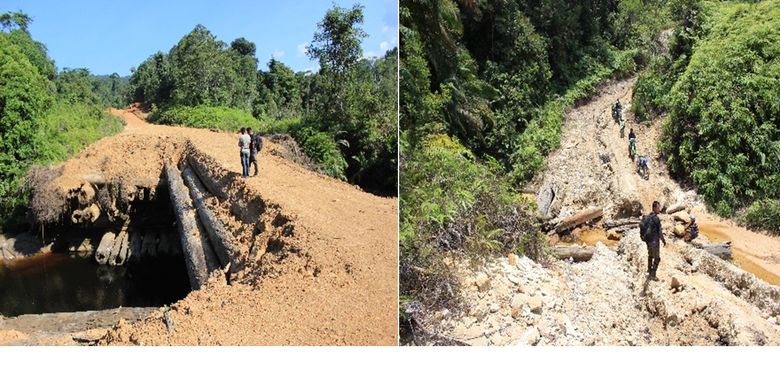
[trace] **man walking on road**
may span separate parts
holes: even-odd
[[[649,279],[657,281],[658,280],[656,275],[660,261],[660,241],[665,245],[667,244],[663,235],[661,223],[658,215],[660,212],[660,205],[658,201],[654,201],[652,205],[652,212],[643,218],[640,225],[640,235],[642,239],[646,243],[648,251],[648,271]]]
[[[242,166],[242,176],[246,178],[249,174],[249,170],[250,150],[251,139],[247,132],[245,128],[241,128],[241,135],[239,136],[239,140],[238,145],[240,149],[241,162]]]
[[[250,164],[254,166],[254,175],[252,176],[257,176],[259,174],[259,170],[257,158],[258,155],[262,149],[263,145],[263,139],[259,133],[252,135],[252,129],[248,127],[247,132],[250,137],[251,141],[250,146]],[[247,174],[250,173],[248,169]]]

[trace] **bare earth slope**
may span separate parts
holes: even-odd
[[[397,199],[377,197],[348,184],[308,170],[271,153],[278,145],[268,141],[259,157],[260,173],[259,177],[241,178],[237,135],[198,129],[151,125],[127,110],[112,110],[113,114],[121,117],[128,123],[122,133],[97,142],[61,166],[62,174],[52,185],[64,194],[95,175],[103,175],[99,179],[149,185],[161,181],[162,163],[188,153],[199,153],[210,163],[208,169],[219,173],[231,203],[212,198],[209,203],[235,236],[246,259],[240,271],[232,275],[230,285],[221,272],[214,272],[205,288],[193,292],[169,308],[162,308],[144,320],[131,325],[122,321],[101,340],[105,344],[178,345],[281,345],[397,345]]]

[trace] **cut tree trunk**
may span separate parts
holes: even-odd
[[[171,201],[176,215],[182,250],[187,260],[187,267],[192,289],[199,289],[205,284],[210,273],[219,267],[218,260],[208,239],[207,233],[197,217],[190,194],[182,179],[181,173],[173,164],[166,163],[165,167]]]
[[[732,258],[732,254],[731,241],[727,242],[719,243],[707,245],[698,245],[694,244],[694,246],[722,259],[726,260],[730,260]]]
[[[210,176],[207,168],[205,164],[194,156],[190,155],[188,159],[189,164],[194,172],[200,180],[200,183],[212,194],[222,201],[228,199],[228,195],[223,186]]]
[[[95,254],[96,261],[100,264],[106,264],[111,253],[115,239],[115,233],[109,231],[104,234],[101,239]]]
[[[607,230],[613,229],[618,227],[629,226],[629,228],[638,227],[639,223],[640,223],[640,219],[634,218],[628,218],[624,219],[620,219],[604,222],[603,221],[602,226]]]
[[[671,206],[666,209],[665,212],[667,214],[672,214],[685,209],[686,205],[683,203],[679,203]]]
[[[194,206],[197,212],[199,218],[206,230],[213,248],[223,267],[230,265],[230,272],[238,270],[239,263],[241,263],[241,254],[239,248],[233,241],[233,236],[213,211],[207,207],[205,200],[206,191],[192,169],[186,168],[183,171],[183,177],[192,197]]]
[[[565,260],[571,258],[576,262],[583,261],[589,261],[595,252],[595,247],[589,246],[564,246],[560,245],[554,247],[554,252],[555,256],[561,259]]]
[[[555,227],[556,232],[560,233],[585,223],[597,218],[600,218],[603,214],[602,209],[598,208],[592,208],[565,218],[560,221]]]

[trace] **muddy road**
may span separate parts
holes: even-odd
[[[591,208],[603,209],[603,217],[591,227],[579,229],[577,242],[596,246],[590,260],[546,259],[547,267],[540,266],[540,260],[512,254],[491,260],[474,270],[468,260],[448,259],[459,275],[465,304],[465,310],[445,310],[427,314],[420,322],[426,330],[449,342],[473,345],[780,345],[780,287],[774,285],[777,270],[772,264],[778,253],[778,238],[749,231],[710,215],[694,190],[683,188],[671,178],[656,149],[660,131],[660,121],[644,124],[637,123],[627,109],[624,115],[627,121],[624,137],[611,115],[611,106],[619,98],[624,107],[630,107],[633,79],[606,82],[595,97],[567,111],[560,147],[547,158],[545,167],[531,183],[544,217],[559,220]],[[684,204],[697,218],[704,242],[730,240],[734,243],[734,263],[716,257],[670,236],[675,222],[671,215],[662,214],[661,218],[669,245],[662,246],[658,282],[647,279],[647,250],[635,227],[611,238],[601,226],[603,222],[647,214],[654,199],[665,205]],[[627,131],[633,127],[638,137],[638,152],[649,157],[649,179],[640,178],[628,153]],[[754,264],[765,271],[755,272]]]

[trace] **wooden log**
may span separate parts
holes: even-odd
[[[114,266],[120,266],[124,264],[126,260],[128,243],[128,234],[127,230],[122,229],[116,237],[114,243],[111,254],[108,261],[108,264]]]
[[[87,206],[93,202],[96,194],[96,192],[94,188],[91,184],[87,183],[83,183],[79,189],[77,197],[78,201],[81,206]]]
[[[193,171],[197,176],[202,184],[201,188],[205,186],[208,191],[222,201],[228,199],[228,195],[223,186],[209,174],[206,164],[193,155],[189,155],[188,161]]]
[[[732,254],[731,241],[713,244],[706,245],[696,244],[694,242],[694,246],[707,252],[722,259],[727,260],[731,260]]]
[[[192,169],[185,168],[183,174],[185,182],[190,191],[197,214],[199,218],[206,230],[215,253],[219,259],[222,266],[226,267],[229,263],[231,272],[238,270],[238,265],[242,262],[241,253],[238,246],[234,243],[233,236],[213,211],[207,207],[205,200],[205,190]]]
[[[166,163],[165,168],[171,201],[177,220],[177,224],[180,240],[180,246],[185,256],[191,287],[196,290],[202,287],[206,282],[210,273],[219,267],[219,261],[208,238],[208,233],[198,219],[189,191],[183,182],[181,172],[172,164]]]
[[[142,248],[142,237],[139,231],[131,231],[127,234],[129,235],[128,239],[129,241],[128,246],[127,261],[130,262],[140,260],[141,256]]]
[[[683,203],[679,203],[669,206],[664,212],[667,214],[672,214],[685,209],[686,205]]]
[[[599,218],[603,215],[602,209],[598,208],[592,208],[565,218],[558,223],[555,227],[556,232],[560,233],[590,221],[594,219]]]
[[[120,253],[122,248],[123,242],[125,242],[127,238],[127,230],[121,230],[116,236],[111,250],[111,253],[108,258],[108,264],[114,266],[122,264],[117,264],[117,258]]]
[[[640,223],[640,219],[636,218],[626,218],[624,219],[620,219],[609,221],[603,222],[602,225],[606,230],[614,229],[615,228],[630,225],[629,228],[638,227],[639,223]]]
[[[576,262],[583,261],[589,261],[595,252],[595,247],[587,246],[566,246],[560,245],[553,248],[555,256],[560,259],[565,260],[571,258]]]
[[[95,254],[96,261],[100,264],[106,264],[111,253],[115,239],[115,233],[110,231],[103,234]]]

